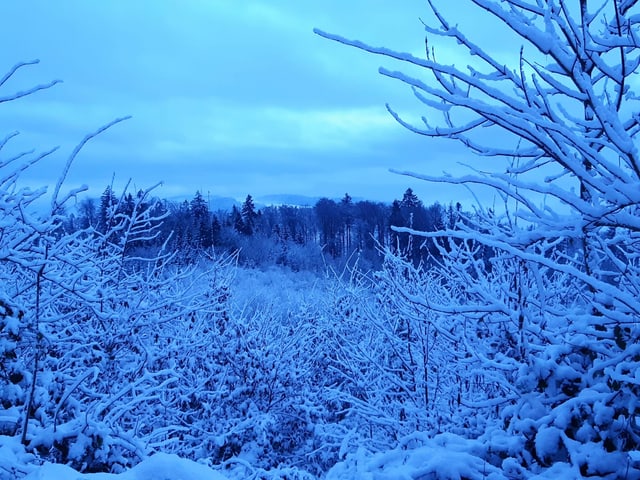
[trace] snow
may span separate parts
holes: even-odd
[[[58,480],[62,479],[75,480],[196,480],[225,480],[224,476],[208,467],[190,460],[183,459],[173,454],[158,453],[140,463],[129,470],[120,474],[98,473],[90,473],[82,474],[64,465],[48,463],[38,467],[27,476],[24,480]]]
[[[50,463],[48,462],[37,466],[37,460],[34,455],[26,453],[18,438],[14,437],[0,436],[0,480],[12,480],[16,478],[24,478],[24,480],[148,480],[228,480],[225,476],[206,465],[182,458],[175,454],[157,453],[142,461],[135,466],[121,473],[80,473],[67,465]]]
[[[331,480],[372,479],[379,480],[412,480],[417,478],[447,480],[467,479],[472,480],[508,480],[500,469],[473,454],[473,443],[452,435],[441,435],[432,440],[424,440],[425,444],[419,447],[411,449],[398,448],[385,452],[374,454],[368,454],[362,449],[347,461],[337,465],[328,472],[326,479]]]
[[[562,443],[561,439],[562,435],[562,431],[555,427],[547,427],[539,430],[536,435],[535,440],[536,454],[547,463],[552,463],[553,457],[557,454],[561,447]]]

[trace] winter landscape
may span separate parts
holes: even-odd
[[[428,184],[467,187],[474,201],[424,200],[411,188],[400,188],[391,202],[323,192],[309,200],[261,202],[248,191],[231,206],[215,207],[208,194],[196,189],[180,200],[166,198],[159,185],[99,185],[99,195],[70,182],[72,167],[91,155],[92,145],[127,126],[127,116],[112,118],[87,129],[51,182],[33,185],[34,176],[57,151],[50,144],[22,148],[20,131],[0,131],[0,479],[191,479],[472,479],[640,479],[640,170],[639,135],[640,2],[633,0],[468,0],[463,8],[491,19],[511,33],[513,54],[507,63],[438,8],[445,1],[428,0],[414,53],[403,53],[348,38],[350,32],[306,32],[337,48],[354,50],[392,64],[378,73],[393,80],[388,88],[409,89],[424,116],[406,115],[388,105],[389,121],[429,143],[435,139],[463,146],[469,157],[462,175],[434,174],[427,161],[421,171],[397,171],[388,175]],[[39,62],[13,59],[0,78],[0,108],[28,109],[59,87],[56,80],[25,84],[25,72],[39,71]],[[455,64],[439,53],[457,49],[466,60]],[[494,192],[490,203],[478,192]]]

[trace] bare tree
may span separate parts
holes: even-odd
[[[640,447],[640,433],[635,420],[640,385],[637,379],[640,306],[640,161],[637,145],[640,122],[634,88],[640,62],[638,1],[593,1],[469,0],[456,8],[467,8],[465,15],[492,16],[502,24],[514,41],[513,65],[506,65],[442,14],[435,0],[428,0],[432,20],[425,23],[427,51],[422,58],[315,30],[321,36],[407,64],[421,76],[381,67],[380,73],[408,85],[430,114],[417,126],[388,106],[389,112],[401,125],[424,137],[447,138],[461,143],[478,156],[494,158],[492,171],[486,172],[489,162],[461,177],[425,175],[412,172],[397,172],[432,182],[491,187],[504,201],[502,212],[480,209],[476,216],[462,215],[455,228],[423,233],[407,227],[396,230],[440,241],[442,287],[459,292],[442,302],[426,293],[407,295],[397,289],[398,300],[440,313],[443,323],[449,318],[464,318],[474,332],[488,332],[467,345],[486,381],[500,386],[482,406],[492,406],[498,427],[521,445],[521,452],[502,451],[503,458],[513,456],[520,468],[537,469],[562,461],[583,475],[628,475],[636,467],[628,453]],[[466,67],[448,64],[448,59],[438,58],[438,47],[452,41],[469,63]],[[502,448],[488,440],[489,452]],[[486,460],[499,462],[487,452]]]

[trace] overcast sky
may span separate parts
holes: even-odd
[[[130,114],[133,118],[112,128],[88,145],[73,166],[66,185],[88,184],[91,194],[98,197],[115,174],[116,189],[131,178],[136,189],[164,182],[158,194],[164,197],[191,196],[198,190],[210,195],[238,197],[285,193],[337,197],[347,192],[355,197],[386,201],[401,197],[406,187],[413,187],[423,200],[446,202],[463,199],[465,192],[427,184],[389,173],[388,168],[408,169],[431,174],[453,169],[456,162],[466,161],[467,154],[453,143],[431,141],[407,132],[385,112],[385,101],[408,113],[417,107],[407,87],[377,74],[377,68],[390,62],[321,38],[312,32],[313,27],[420,55],[424,50],[424,30],[419,18],[429,16],[424,0],[255,0],[107,0],[19,0],[0,4],[1,37],[0,66],[3,72],[19,61],[40,59],[40,65],[24,69],[0,89],[1,96],[55,79],[64,81],[50,90],[0,106],[0,136],[17,129],[22,133],[13,147],[43,150],[60,144],[61,150],[28,176],[34,186],[53,185],[69,152],[83,136],[115,118]],[[476,20],[477,34],[484,35]],[[463,21],[464,11],[455,11]]]

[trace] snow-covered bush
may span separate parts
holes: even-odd
[[[326,343],[322,337],[325,317],[321,302],[325,287],[316,286],[318,279],[310,273],[273,268],[265,272],[240,269],[230,297],[231,308],[228,321],[217,333],[217,339],[209,351],[217,359],[220,376],[218,387],[210,399],[210,404],[215,406],[215,433],[209,453],[213,463],[245,461],[257,468],[267,469],[282,465],[292,465],[316,473],[325,470],[333,457],[325,451],[319,433],[334,419],[330,406],[324,399],[324,390],[327,381],[326,362],[323,352]]]
[[[0,334],[2,371],[0,389],[2,433],[16,435],[27,450],[40,459],[66,463],[82,471],[116,470],[135,463],[158,447],[157,438],[185,430],[184,424],[172,422],[183,405],[169,387],[183,385],[189,365],[174,367],[164,353],[180,346],[182,357],[200,345],[201,338],[174,336],[185,331],[198,315],[216,326],[224,320],[229,271],[234,266],[225,259],[209,259],[206,272],[201,274],[197,265],[186,268],[172,263],[173,255],[162,248],[150,251],[147,244],[156,237],[161,220],[150,194],[152,189],[139,193],[131,202],[111,201],[100,225],[69,230],[65,208],[81,189],[62,195],[63,182],[73,161],[87,142],[122,119],[115,120],[84,138],[72,152],[53,191],[48,195],[45,188],[34,191],[20,186],[21,174],[50,154],[11,153],[11,142],[16,134],[9,134],[0,145],[0,283]],[[8,101],[42,89],[45,85],[2,98]],[[18,64],[4,79],[9,78],[28,64]]]
[[[24,312],[20,309],[9,299],[0,299],[0,400],[1,404],[0,415],[0,435],[14,436],[19,430],[20,410],[26,402],[31,375],[28,368],[20,354],[20,345],[24,331],[24,325],[22,321]]]
[[[346,423],[353,429],[351,442],[361,447],[365,444],[374,449],[395,444],[398,440],[417,431],[433,434],[445,431],[479,435],[485,428],[502,396],[511,394],[511,375],[506,380],[499,369],[489,367],[478,358],[479,354],[493,356],[493,352],[513,352],[516,336],[504,318],[492,322],[485,318],[432,308],[432,305],[450,305],[483,289],[457,282],[441,268],[426,268],[387,252],[382,271],[364,274],[356,269],[339,283],[331,296],[334,300],[333,319],[330,333],[332,368],[338,379],[339,388],[334,391],[349,419]],[[494,268],[486,271],[490,278],[483,285],[501,285],[501,269]]]

